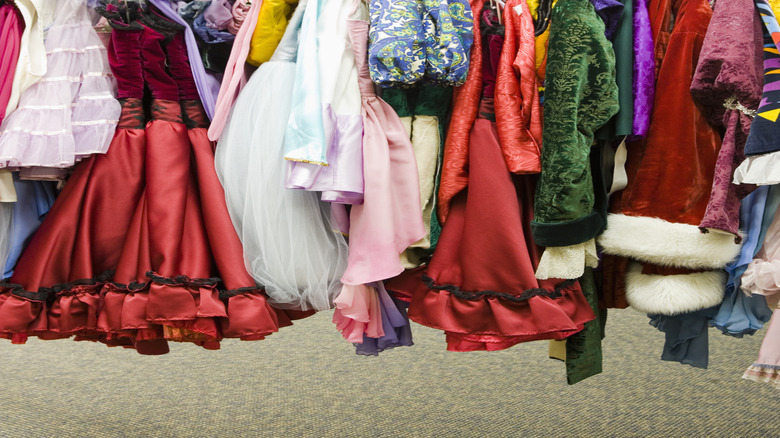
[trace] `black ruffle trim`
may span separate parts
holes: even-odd
[[[53,302],[55,297],[59,294],[78,286],[90,286],[107,283],[114,274],[112,270],[99,275],[92,279],[82,279],[67,283],[58,284],[48,288],[41,288],[36,292],[26,290],[22,285],[14,283],[9,283],[5,281],[0,282],[0,287],[9,288],[12,294],[32,301],[47,302]]]
[[[525,290],[519,295],[512,295],[507,293],[488,290],[479,291],[475,292],[465,291],[454,285],[437,285],[434,279],[424,274],[422,278],[427,287],[433,290],[444,290],[464,300],[475,301],[485,297],[495,297],[507,300],[513,302],[522,302],[537,296],[544,296],[550,298],[559,298],[563,295],[561,290],[571,287],[576,280],[567,280],[557,285],[555,289],[551,291],[543,288],[538,288]]]
[[[118,291],[126,293],[134,293],[144,290],[152,283],[162,284],[174,286],[197,287],[206,287],[218,289],[220,300],[226,301],[233,296],[249,293],[263,293],[262,287],[247,287],[230,290],[225,289],[220,278],[210,278],[196,279],[183,275],[172,277],[161,276],[150,271],[145,274],[150,279],[145,282],[134,282],[126,284],[110,281],[116,272],[108,271],[91,279],[84,279],[56,285],[48,288],[41,288],[36,292],[26,290],[22,285],[4,281],[0,282],[0,288],[8,288],[10,293],[21,298],[33,301],[52,303],[57,296],[77,286],[90,286],[106,284],[110,284],[116,287]]]

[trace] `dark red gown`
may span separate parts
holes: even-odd
[[[0,335],[22,343],[28,334],[47,339],[73,336],[136,348],[140,353],[157,354],[168,352],[167,340],[189,341],[207,348],[217,348],[222,337],[258,340],[306,313],[273,309],[244,267],[241,245],[229,217],[222,190],[213,167],[213,143],[206,138],[207,120],[202,111],[186,56],[182,32],[173,30],[170,24],[153,17],[146,25],[114,23],[109,57],[123,101],[123,115],[108,153],[80,164],[20,260],[14,275],[0,290]],[[144,108],[144,86],[152,103]],[[145,124],[145,113],[151,117]]]

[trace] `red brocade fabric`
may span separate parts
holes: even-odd
[[[533,214],[533,197],[536,179],[535,175],[512,175],[507,166],[498,138],[491,93],[498,60],[485,55],[482,76],[485,86],[479,113],[470,130],[467,164],[469,170],[467,186],[452,198],[449,213],[436,249],[428,265],[409,271],[387,282],[385,287],[399,298],[410,302],[408,316],[415,322],[445,331],[449,351],[500,350],[521,342],[544,339],[563,339],[583,329],[585,323],[595,318],[576,280],[537,280],[534,274],[541,252],[533,241],[530,224]],[[499,47],[495,33],[482,38],[488,47]]]
[[[139,98],[124,101],[122,117],[108,154],[93,156],[79,165],[21,258],[14,275],[0,290],[0,336],[22,343],[29,334],[46,339],[69,337],[131,347],[146,355],[167,353],[167,340],[191,342],[209,349],[216,349],[224,337],[259,340],[309,313],[277,310],[268,305],[264,294],[244,268],[242,248],[229,217],[222,188],[214,171],[214,144],[206,138],[206,120],[199,102],[154,99],[148,109],[152,120],[144,125],[144,109]],[[177,72],[190,72],[176,64],[185,58],[167,57],[170,73],[145,67],[143,76],[153,96],[187,96],[192,76],[180,77]],[[164,65],[162,39],[145,27],[141,55],[144,66]],[[132,33],[115,30],[113,38],[126,45]],[[185,46],[170,44],[165,47],[169,55]]]

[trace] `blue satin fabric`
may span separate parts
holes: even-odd
[[[17,194],[17,201],[13,207],[11,229],[9,239],[9,254],[5,264],[3,278],[10,278],[13,273],[14,268],[23,250],[34,233],[38,228],[56,199],[56,183],[47,181],[37,181],[19,180],[17,174],[14,172],[14,184]]]
[[[740,220],[744,235],[743,244],[739,257],[725,268],[728,274],[728,280],[724,300],[711,320],[710,325],[717,327],[725,334],[737,337],[741,337],[746,334],[753,334],[769,321],[772,313],[766,303],[764,296],[758,295],[748,296],[740,291],[740,280],[747,267],[761,248],[767,230],[771,224],[780,202],[780,190],[775,186],[761,186],[742,200]]]

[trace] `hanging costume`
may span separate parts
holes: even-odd
[[[491,9],[482,10],[482,2],[478,0],[471,5],[475,12],[475,31],[471,66],[481,66],[480,74],[469,76],[456,101],[449,133],[470,133],[469,137],[448,142],[445,151],[445,168],[454,164],[449,160],[455,143],[465,144],[468,155],[462,166],[469,168],[464,188],[452,198],[438,245],[428,265],[405,273],[387,284],[388,289],[410,302],[409,317],[420,324],[445,330],[449,350],[462,351],[505,349],[520,342],[542,339],[561,339],[582,329],[584,323],[594,317],[583,296],[577,281],[550,280],[538,281],[533,277],[539,251],[530,237],[529,227],[534,176],[511,177],[499,145],[495,119],[501,115],[493,111],[493,95],[496,68],[503,38]],[[463,123],[464,115],[477,113],[477,109],[463,106],[480,104],[479,115],[468,128],[456,124],[456,115],[461,115],[457,123]],[[474,94],[463,94],[475,90],[481,102],[472,101]],[[445,188],[445,174],[440,187]]]
[[[313,192],[284,189],[285,167],[282,145],[291,103],[293,83],[298,79],[295,73],[295,61],[301,19],[307,3],[303,0],[292,17],[286,32],[272,58],[254,73],[238,98],[218,144],[216,155],[216,170],[225,191],[228,209],[243,246],[245,264],[248,271],[266,291],[273,306],[280,307],[328,310],[341,288],[340,278],[346,268],[347,243],[330,219],[330,207]]]
[[[663,24],[673,12],[677,16],[660,68],[655,96],[653,122],[646,142],[629,148],[628,169],[629,182],[608,220],[607,229],[598,241],[605,253],[625,256],[643,263],[631,262],[626,274],[627,302],[638,310],[650,313],[672,314],[698,310],[719,304],[723,298],[724,273],[719,270],[738,255],[739,247],[733,234],[714,230],[706,233],[699,229],[711,195],[715,165],[721,143],[719,134],[707,121],[691,97],[689,90],[702,42],[712,11],[704,0],[660,0],[650,5],[650,9],[661,11],[655,20],[658,24],[660,41],[666,41]],[[688,181],[683,189],[678,183]]]
[[[765,243],[754,259],[747,268],[742,278],[742,290],[749,294],[764,295],[769,306],[773,313],[757,359],[746,371],[742,377],[752,380],[771,383],[780,389],[780,315],[780,282],[778,278],[780,257],[780,214],[776,213],[775,217],[766,234]]]
[[[595,131],[609,121],[618,109],[614,54],[604,35],[604,24],[588,1],[554,6],[552,10],[546,69],[546,85],[544,95],[544,123],[541,160],[542,170],[534,201],[534,219],[531,224],[535,242],[545,247],[570,247],[553,254],[546,249],[542,259],[546,273],[539,278],[561,276],[559,265],[565,265],[573,269],[565,278],[577,278],[582,275],[585,265],[595,267],[595,246],[592,240],[604,230],[606,218],[606,191],[601,173],[601,151],[593,143]]]
[[[355,55],[347,42],[347,20],[352,8],[352,0],[323,0],[319,14],[315,14],[317,4],[309,8],[314,17],[301,29],[300,54],[296,63],[296,72],[302,80],[295,83],[290,121],[284,140],[285,145],[286,187],[321,192],[321,200],[346,204],[359,204],[363,202],[364,191],[362,139],[363,123],[361,112],[361,99]]]
[[[369,284],[394,277],[403,271],[399,254],[426,234],[420,208],[420,190],[418,185],[416,163],[411,143],[404,127],[398,116],[389,105],[376,95],[369,73],[366,53],[368,22],[358,19],[348,21],[349,35],[357,66],[358,81],[362,98],[363,136],[363,174],[365,183],[364,200],[362,204],[352,206],[349,215],[349,248],[347,268],[341,280],[344,286],[336,301],[337,309],[333,319],[340,328],[347,328],[350,314],[365,314],[361,302],[377,302],[376,289]],[[379,314],[374,311],[370,323],[376,325]],[[351,329],[353,339],[357,330]]]
[[[206,139],[206,119],[197,100],[197,91],[186,56],[184,37],[177,25],[159,18],[153,11],[128,24],[114,20],[109,59],[118,82],[123,111],[109,153],[89,158],[78,166],[44,222],[21,257],[15,273],[0,295],[0,334],[20,343],[30,334],[46,339],[72,336],[135,348],[143,354],[167,353],[166,339],[194,342],[207,348],[217,348],[220,338],[260,339],[290,323],[289,312],[275,311],[243,267],[241,245],[233,229],[213,164],[213,145]],[[152,94],[151,121],[144,123],[143,90],[146,85]],[[106,13],[110,16],[117,6],[108,4]]]
[[[41,79],[21,94],[18,108],[4,119],[0,129],[0,167],[68,167],[91,154],[102,154],[107,150],[118,121],[120,106],[114,95],[111,73],[103,44],[93,28],[84,2],[80,0],[64,0],[56,2],[55,20],[47,30],[45,46],[47,57],[46,72]]]

